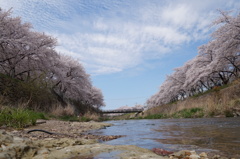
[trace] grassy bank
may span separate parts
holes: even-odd
[[[214,117],[229,117],[240,116],[240,78],[230,84],[219,87],[216,87],[213,89],[197,95],[188,98],[184,100],[155,107],[147,110],[142,114],[139,114],[136,118],[134,114],[125,114],[120,116],[108,117],[112,120],[136,119],[154,119],[177,118],[191,118]]]
[[[0,113],[0,126],[3,126],[17,128],[22,128],[26,127],[30,125],[35,125],[38,118],[39,119],[47,119],[45,115],[42,113],[38,112],[34,112],[34,111],[22,108],[13,108],[1,106]]]
[[[67,121],[73,121],[86,122],[94,120],[94,121],[98,121],[102,118],[100,118],[100,114],[88,112],[81,116],[75,116],[71,106],[65,108],[59,107],[54,109],[51,112],[47,113],[31,110],[27,108],[21,107],[6,106],[0,105],[0,127],[3,127],[22,128],[30,126],[35,125],[37,120],[40,119],[44,119],[46,120],[51,119]]]
[[[240,80],[235,80],[232,84],[219,87],[215,88],[210,91],[188,98],[182,101],[179,101],[175,103],[171,103],[152,108],[146,111],[140,118],[164,118],[168,117],[173,118],[178,118],[201,117],[211,117],[220,116],[231,117],[236,116],[238,115],[236,111],[240,110]]]
[[[11,77],[7,75],[0,73],[0,105],[11,108],[23,108],[33,110],[37,112],[43,112],[51,114],[58,117],[64,116],[63,119],[74,116],[84,116],[83,120],[89,120],[89,114],[98,114],[99,110],[99,107],[94,107],[93,104],[86,103],[86,101],[63,96],[54,91],[52,84],[46,81],[41,81],[41,79],[35,80],[26,81]]]
[[[204,112],[202,108],[192,108],[188,109],[184,109],[179,111],[172,114],[161,114],[163,113],[155,114],[151,114],[146,116],[140,117],[137,118],[140,119],[157,119],[174,118],[200,118],[204,117]]]

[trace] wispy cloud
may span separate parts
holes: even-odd
[[[209,33],[208,27],[211,22],[217,15],[216,9],[220,6],[226,6],[220,9],[232,9],[235,7],[240,7],[239,1],[229,0],[228,2],[221,0],[214,0],[210,1],[206,0],[193,1],[187,0],[163,1],[154,0],[150,1],[113,1],[109,0],[95,1],[84,1],[71,0],[67,1],[63,0],[44,0],[40,1],[30,0],[22,0],[18,1],[12,0],[0,0],[1,6],[6,9],[12,7],[15,14],[23,17],[24,20],[32,23],[37,30],[46,32],[58,38],[59,45],[56,49],[60,52],[80,59],[90,72],[92,74],[102,74],[118,72],[140,65],[146,60],[159,58],[184,44],[201,39],[205,39]]]

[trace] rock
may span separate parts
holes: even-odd
[[[11,159],[11,156],[8,156],[8,154],[2,153],[0,153],[0,159]]]
[[[44,148],[40,148],[37,153],[38,155],[49,154],[50,152],[48,149]]]
[[[213,159],[220,159],[220,155],[215,155],[214,154]]]
[[[196,154],[192,154],[188,157],[191,159],[199,159],[200,157],[200,156]]]
[[[58,150],[62,149],[62,147],[56,147],[56,150]]]
[[[23,138],[17,137],[13,137],[13,142],[23,142],[25,140]]]
[[[190,154],[187,155],[196,155],[198,154],[194,151],[190,151]]]
[[[186,156],[190,156],[191,154],[192,153],[188,150],[181,150],[183,151],[176,152],[172,154],[171,155],[171,156],[179,158]]]
[[[170,155],[170,159],[208,159],[207,154],[204,152],[198,155],[195,151],[192,151],[184,150],[182,151],[181,151],[174,153]]]
[[[6,133],[6,131],[2,130],[0,130],[0,145],[8,143],[12,143],[13,141],[13,136]]]
[[[208,157],[206,153],[204,152],[203,152],[198,155],[202,158],[207,158]]]
[[[2,150],[0,151],[6,151],[7,149],[8,148],[4,145],[1,145]]]
[[[159,148],[153,148],[152,151],[158,155],[165,156],[166,156],[173,153],[174,152],[169,151]]]

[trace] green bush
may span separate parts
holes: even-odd
[[[87,122],[91,121],[91,119],[84,116],[80,118],[80,121],[83,122]]]
[[[143,118],[145,119],[160,119],[167,118],[167,115],[165,114],[151,114],[153,115],[149,115],[145,117]]]
[[[197,118],[202,117],[204,116],[203,109],[201,108],[193,108],[189,109],[184,109],[173,114],[172,117],[175,118]]]
[[[19,128],[23,128],[30,125],[35,125],[38,118],[39,119],[46,119],[45,115],[42,113],[38,113],[30,110],[19,108],[13,108],[5,107],[0,110],[0,126],[5,125],[8,127]]]
[[[0,112],[0,125],[4,125],[8,126],[8,122],[9,124],[12,120],[11,110],[7,108],[3,108],[5,109],[1,109]]]

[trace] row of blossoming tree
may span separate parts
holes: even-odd
[[[213,25],[218,27],[211,35],[211,40],[206,44],[199,47],[198,55],[194,58],[185,63],[183,66],[174,69],[174,72],[170,75],[168,75],[166,79],[160,87],[160,89],[158,92],[148,99],[147,104],[148,108],[176,101],[185,99],[186,98],[203,92],[212,89],[217,86],[225,85],[231,82],[240,76],[240,13],[235,16],[230,16],[228,12],[220,11],[221,15],[217,20],[213,22]]]
[[[40,96],[43,96],[47,94],[47,97],[40,100],[46,100],[51,97],[60,103],[63,107],[70,103],[79,103],[76,105],[86,105],[99,108],[104,105],[103,96],[101,90],[93,86],[89,76],[85,71],[82,65],[76,60],[68,56],[59,54],[55,49],[57,42],[57,40],[43,33],[34,32],[30,24],[22,22],[20,17],[11,17],[11,11],[6,11],[0,10],[0,86],[0,93],[2,97],[8,98],[17,101],[27,102],[32,102]],[[51,106],[46,103],[39,106],[45,109]]]

